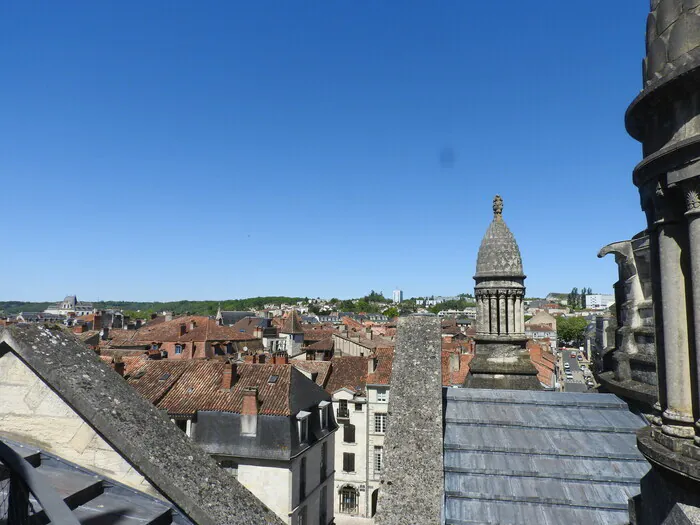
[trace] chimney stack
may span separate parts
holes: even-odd
[[[373,373],[376,371],[377,363],[377,358],[374,356],[370,356],[368,360],[368,373]]]
[[[181,323],[179,329],[179,336],[182,337],[186,332],[187,334],[187,328],[185,323]]]
[[[190,330],[194,330],[195,329],[197,325],[195,320],[191,320],[190,323]]]
[[[224,366],[223,375],[222,373],[221,389],[228,389],[230,390],[235,383],[237,372],[237,364],[228,362]]]
[[[450,371],[453,372],[458,372],[460,368],[460,355],[457,353],[454,353],[450,354]]]
[[[243,400],[242,415],[258,415],[258,391],[257,387],[246,387],[243,392]]]
[[[108,338],[109,332],[109,328],[107,327],[103,327],[100,333],[102,341],[103,340],[107,340]]]
[[[266,355],[264,354],[260,354],[256,357],[258,357],[258,363],[260,364],[264,364],[266,361]]]
[[[115,358],[113,360],[113,367],[116,372],[122,377],[124,376],[125,370],[125,364],[121,359]]]
[[[172,312],[165,312],[164,314],[165,318],[165,322],[168,322],[173,320],[173,316]]]

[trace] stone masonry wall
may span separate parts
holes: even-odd
[[[438,317],[420,315],[399,318],[396,348],[392,371],[387,430],[385,441],[385,470],[380,488],[376,524],[381,525],[400,525],[411,523],[426,525],[440,525],[444,497],[442,397],[441,362],[441,325]]]
[[[126,461],[117,453],[55,393],[22,362],[16,355],[9,351],[3,354],[0,350],[0,435],[11,439],[36,446],[70,461],[127,485],[155,496],[161,497],[155,489]]]

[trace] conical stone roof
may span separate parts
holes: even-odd
[[[493,203],[494,217],[483,238],[478,254],[475,278],[496,277],[505,277],[524,278],[521,254],[515,238],[503,219],[502,215],[503,207],[503,200],[497,194]]]

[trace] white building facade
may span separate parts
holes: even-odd
[[[586,294],[586,308],[595,309],[606,309],[615,302],[614,294]]]
[[[399,289],[397,289],[393,291],[392,297],[393,303],[397,304],[402,302],[403,300],[403,291]]]

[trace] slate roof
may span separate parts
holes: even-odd
[[[221,320],[224,325],[229,326],[233,325],[242,319],[246,317],[251,317],[255,315],[255,312],[245,311],[220,311]]]
[[[30,465],[62,499],[69,501],[73,515],[83,524],[94,523],[128,525],[145,525],[161,523],[175,523],[181,525],[193,525],[194,523],[168,501],[156,498],[122,484],[42,450],[19,442],[2,438],[2,442],[7,445]],[[3,485],[0,489],[0,502],[7,497],[7,486]],[[39,510],[40,506],[32,496],[34,507]]]
[[[476,277],[524,277],[522,261],[520,251],[514,236],[502,218],[502,207],[499,213],[494,204],[494,217],[483,238],[478,253],[476,271]]]
[[[636,448],[635,431],[645,425],[641,419],[629,412],[625,403],[612,394],[589,394],[477,389],[446,389],[445,397],[444,469],[445,473],[445,524],[488,523],[567,525],[584,524],[588,525],[621,524],[629,522],[627,499],[639,492],[639,480],[650,468]]]

